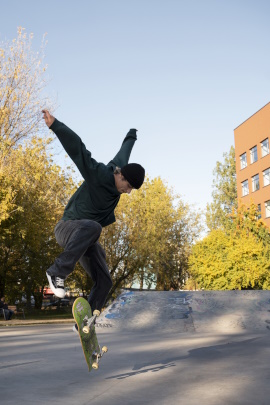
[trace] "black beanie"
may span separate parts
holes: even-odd
[[[141,187],[144,181],[145,175],[145,169],[139,164],[133,163],[131,163],[126,165],[121,168],[121,173],[130,184],[133,188],[138,189]]]

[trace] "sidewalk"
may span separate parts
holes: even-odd
[[[1,327],[12,326],[25,326],[30,325],[49,324],[61,324],[74,323],[74,319],[73,318],[70,318],[66,319],[48,319],[34,320],[28,319],[30,320],[24,319],[2,320],[0,320],[0,329]]]

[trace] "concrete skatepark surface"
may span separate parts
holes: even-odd
[[[51,403],[71,405],[75,404],[114,405],[157,404],[210,405],[229,404],[266,405],[270,404],[269,366],[270,344],[270,291],[241,291],[211,292],[207,291],[189,292],[125,292],[99,317],[97,329],[100,344],[108,346],[109,352],[103,357],[98,371],[88,372],[78,337],[72,330],[72,324],[35,325],[0,327],[0,404],[11,405],[23,402],[30,404],[47,404]]]
[[[120,295],[116,301],[105,311],[99,319],[99,323],[120,329],[122,331],[135,331],[139,330],[141,332],[164,331],[164,321],[169,332],[175,332],[179,333],[190,332],[200,332],[241,333],[245,331],[266,331],[270,325],[270,291],[201,291],[189,292],[183,291],[159,292],[155,291],[145,292],[133,292],[131,291]]]

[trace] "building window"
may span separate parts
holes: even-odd
[[[257,161],[258,159],[257,150],[257,146],[256,146],[251,149],[250,150],[250,160],[251,164]]]
[[[248,180],[244,180],[246,181],[242,182],[242,196],[245,196],[249,194],[249,189]]]
[[[256,175],[252,177],[252,191],[254,192],[258,190],[259,190],[260,186],[259,185],[259,174],[256,174]]]
[[[243,169],[247,167],[247,156],[246,152],[240,156],[240,165],[241,169]]]
[[[270,216],[270,200],[269,200],[265,202],[265,206],[266,218],[269,218]]]
[[[261,204],[258,204],[257,209],[258,212],[257,219],[261,219]]]
[[[261,151],[262,157],[263,157],[269,154],[269,140],[267,137],[265,140],[261,142]]]
[[[263,180],[264,186],[268,186],[270,183],[270,168],[269,168],[263,171]]]

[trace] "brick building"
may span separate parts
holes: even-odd
[[[237,191],[238,201],[244,203],[247,207],[252,202],[258,205],[260,212],[261,219],[270,227],[270,155],[269,150],[270,128],[270,102],[261,109],[245,121],[234,130],[236,166],[237,186]]]

